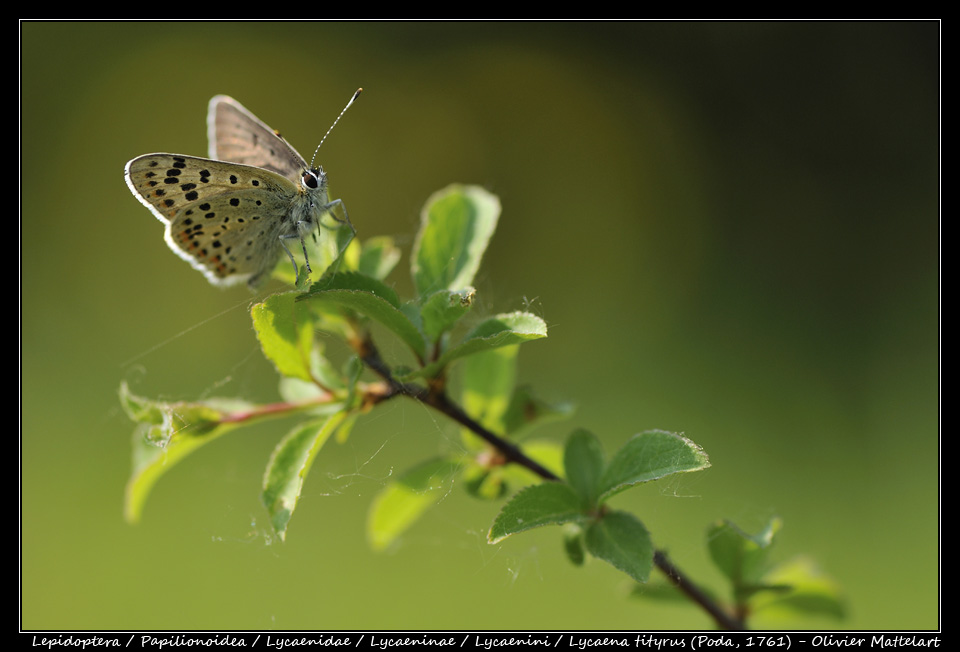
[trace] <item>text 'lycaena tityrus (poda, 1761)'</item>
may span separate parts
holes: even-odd
[[[338,231],[343,226],[349,227],[348,242],[355,232],[341,199],[328,199],[326,172],[319,166],[309,165],[286,140],[232,98],[220,94],[210,100],[208,114],[209,158],[163,153],[147,154],[127,162],[124,175],[131,192],[166,225],[165,240],[173,251],[203,273],[213,285],[227,286],[245,281],[254,289],[268,278],[284,250],[293,264],[298,286],[300,279],[299,268],[286,242],[296,239],[301,243],[307,275],[311,272],[305,236],[312,235],[314,240],[322,227]],[[342,116],[363,89],[357,90],[339,116]]]

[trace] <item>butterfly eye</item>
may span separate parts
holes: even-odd
[[[315,189],[320,185],[324,173],[316,168],[303,173],[301,180],[302,185],[306,188]]]

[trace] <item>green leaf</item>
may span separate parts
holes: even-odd
[[[346,442],[356,422],[361,413],[355,412],[349,412],[336,431],[336,435],[335,439],[338,444],[342,444]]]
[[[551,440],[530,440],[523,443],[523,452],[559,477],[563,476],[563,449],[558,442]],[[518,486],[542,482],[542,478],[523,466],[516,464],[508,464],[503,467],[505,479],[513,485]]]
[[[164,423],[169,416],[164,406],[168,404],[135,395],[129,390],[129,386],[126,382],[122,382],[118,391],[121,406],[133,422],[157,425]]]
[[[474,288],[471,287],[457,291],[442,290],[434,293],[425,301],[421,310],[421,319],[424,333],[429,341],[434,342],[439,340],[442,335],[454,327],[458,320],[469,311],[472,305],[475,293]]]
[[[587,527],[585,537],[587,550],[594,556],[607,562],[639,582],[646,582],[653,564],[653,545],[648,532],[642,523],[631,514],[620,511],[609,511]]]
[[[600,441],[594,434],[582,429],[578,429],[571,434],[566,443],[564,458],[564,464],[566,479],[581,497],[583,508],[588,511],[596,506],[596,500],[598,483],[604,468],[604,455]]]
[[[477,186],[452,185],[430,196],[421,214],[421,225],[413,249],[412,269],[415,286],[419,297],[426,297],[440,290],[460,291],[471,285],[489,241],[496,227],[500,212],[500,202],[496,196]]]
[[[315,401],[324,396],[329,396],[329,392],[339,392],[347,388],[346,381],[340,373],[322,353],[322,344],[318,341],[314,341],[314,347],[310,354],[310,371],[314,380],[308,381],[293,377],[285,376],[280,379],[279,386],[279,393],[285,401],[293,403],[300,402]]]
[[[130,418],[139,424],[134,433],[132,472],[125,489],[125,519],[133,524],[139,520],[145,502],[153,486],[161,476],[194,450],[237,427],[239,422],[228,419],[230,412],[249,411],[255,406],[244,402],[213,399],[202,402],[167,402],[150,400],[131,393],[125,382],[120,389],[120,402]]]
[[[571,563],[576,566],[582,566],[585,560],[585,556],[583,540],[583,533],[581,527],[572,523],[568,523],[563,526],[564,531],[563,536],[564,550]]]
[[[656,430],[652,430],[635,435],[624,446],[610,461],[599,482],[598,500],[603,501],[633,485],[658,479],[675,473],[695,471],[707,468],[710,464],[706,454],[693,442],[679,434]]]
[[[400,301],[396,291],[378,279],[353,271],[344,271],[325,276],[313,284],[307,293],[299,295],[298,300],[306,300],[314,298],[329,292],[342,291],[358,291],[374,295],[396,309],[400,308]]]
[[[798,615],[809,616],[826,616],[840,620],[846,616],[846,605],[840,588],[834,580],[822,572],[810,558],[798,557],[792,560],[779,565],[764,576],[763,581],[768,584],[787,588],[782,591],[765,593],[757,596],[751,601],[751,606],[755,613],[763,612],[764,616],[794,618]]]
[[[372,548],[379,550],[386,548],[414,523],[428,509],[434,505],[449,491],[460,471],[461,463],[457,460],[446,458],[437,458],[421,464],[405,472],[381,490],[372,503],[368,513],[367,528],[367,535]]]
[[[357,389],[357,385],[365,367],[363,361],[356,355],[352,355],[344,362],[343,369],[343,376],[345,380],[347,389],[347,395],[343,402],[346,408],[355,408],[359,407]]]
[[[523,312],[515,312],[502,314],[484,321],[466,335],[462,341],[442,354],[438,360],[411,374],[410,378],[435,376],[447,365],[460,358],[475,354],[540,338],[546,337],[546,326],[542,319],[532,314]]]
[[[295,301],[300,293],[294,292],[273,294],[263,302],[255,304],[251,310],[254,328],[264,354],[275,366],[281,375],[312,381],[311,366],[311,352],[313,348],[313,319],[308,305]]]
[[[731,582],[735,601],[739,604],[748,604],[752,613],[763,611],[764,616],[778,618],[817,615],[839,618],[845,617],[845,604],[839,587],[832,579],[822,573],[810,559],[803,556],[773,567],[769,559],[769,552],[782,525],[780,519],[772,518],[762,531],[754,535],[747,534],[728,521],[717,523],[708,530],[708,549],[715,564]]]
[[[511,397],[509,405],[503,417],[503,427],[506,434],[514,441],[523,439],[539,426],[558,420],[570,418],[574,412],[574,404],[566,402],[548,402],[535,395],[529,386],[520,386],[515,389]],[[467,361],[471,360],[476,356],[471,356]]]
[[[466,358],[461,369],[462,387],[462,406],[468,414],[486,428],[500,435],[506,434],[503,421],[503,417],[508,408],[516,377],[516,359],[519,346],[507,346],[487,351],[481,352]]]
[[[287,526],[298,501],[305,478],[320,448],[345,420],[349,413],[341,410],[326,419],[307,422],[299,425],[285,436],[273,451],[265,473],[263,483],[262,500],[270,516],[272,525],[282,541],[285,537]]]
[[[505,477],[504,471],[507,467],[501,465],[492,467],[487,467],[480,464],[471,464],[464,468],[462,477],[464,485],[469,495],[475,498],[483,500],[499,500],[509,491],[510,487]]]
[[[387,236],[369,238],[363,243],[358,263],[358,271],[362,274],[382,281],[389,275],[399,260],[401,255],[400,249],[395,245],[393,239]]]
[[[488,535],[488,542],[496,543],[513,534],[537,527],[548,525],[555,525],[581,520],[580,501],[575,491],[567,483],[555,482],[546,482],[524,488],[506,504],[496,518]]]
[[[776,518],[771,520],[762,532],[752,536],[745,533],[728,520],[715,524],[708,529],[707,537],[709,553],[714,563],[732,583],[737,598],[741,600],[746,598],[760,582],[761,578],[769,567],[768,556],[769,549],[782,522]]]
[[[335,304],[377,321],[389,329],[410,347],[421,360],[424,356],[425,346],[422,334],[401,309],[399,299],[395,291],[376,279],[353,272],[342,272],[324,278],[313,285],[309,291],[300,295],[296,300],[303,301],[310,300]]]
[[[133,440],[133,468],[125,490],[124,512],[125,518],[129,523],[135,523],[139,521],[147,498],[157,481],[178,462],[204,444],[227,432],[232,428],[225,427],[209,430],[206,437],[196,437],[183,436],[170,440],[166,446],[159,446],[151,441],[164,437],[166,433],[157,432],[168,428],[141,424],[135,429]]]
[[[356,381],[349,376],[345,377],[323,353],[323,348],[322,343],[314,339],[311,353],[310,366],[311,372],[316,382],[320,383],[324,388],[333,390],[346,388],[351,383]]]
[[[463,480],[470,495],[483,500],[498,499],[515,488],[543,482],[542,478],[522,465],[506,463],[504,458],[484,443],[476,452],[471,463],[465,466],[463,473]],[[523,451],[528,457],[536,461],[559,477],[563,474],[562,449],[555,441],[530,441],[524,444]]]

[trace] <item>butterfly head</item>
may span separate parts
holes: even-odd
[[[327,180],[326,173],[320,168],[313,168],[304,171],[301,176],[301,186],[304,191],[310,192],[318,190],[323,190],[326,186]]]

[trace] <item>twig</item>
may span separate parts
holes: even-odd
[[[464,412],[460,406],[454,403],[441,391],[432,391],[419,385],[399,382],[393,375],[388,366],[384,363],[372,341],[368,338],[361,342],[357,342],[354,346],[367,366],[387,382],[393,395],[405,395],[432,407],[470,430],[493,446],[509,461],[525,467],[546,480],[555,481],[562,480],[557,475],[528,456],[516,445],[500,437],[477,422]],[[379,397],[381,401],[390,398],[389,394]]]
[[[282,416],[290,413],[309,409],[331,403],[334,398],[332,394],[326,392],[308,401],[300,402],[280,402],[262,405],[250,410],[233,412],[225,415],[218,421],[221,423],[241,423],[245,421],[263,417]]]
[[[746,629],[745,624],[739,619],[734,617],[728,613],[717,604],[675,566],[671,562],[664,551],[657,549],[654,553],[654,563],[678,589],[699,605],[714,619],[718,626],[726,630],[742,631]]]

